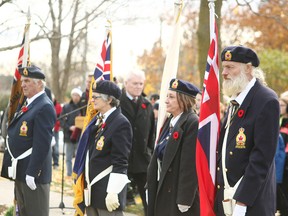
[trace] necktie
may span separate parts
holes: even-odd
[[[137,103],[137,98],[135,97],[133,97],[132,101],[134,102],[132,103]]]
[[[231,115],[231,123],[239,107],[239,105],[237,101],[236,100],[232,100],[230,101],[231,105],[231,110],[232,108]]]
[[[97,128],[95,136],[95,138],[96,140],[102,128],[103,122],[103,117],[101,116],[100,115],[97,121],[98,122],[97,127]]]

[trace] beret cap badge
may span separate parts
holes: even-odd
[[[28,72],[27,68],[24,68],[23,73],[24,76],[28,76]]]
[[[172,84],[171,86],[173,89],[177,89],[178,85],[178,80],[176,78],[175,80]]]
[[[226,61],[230,61],[232,59],[232,55],[229,49],[225,54],[225,59]]]

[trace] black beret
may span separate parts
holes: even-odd
[[[119,87],[114,83],[108,80],[101,80],[97,82],[94,82],[92,86],[92,91],[95,92],[108,95],[113,96],[117,99],[119,99],[121,95],[121,91]]]
[[[170,82],[169,89],[170,90],[185,94],[192,97],[196,97],[197,94],[201,92],[200,91],[197,87],[192,84],[188,82],[183,80],[173,78]]]
[[[41,69],[34,65],[27,67],[22,67],[18,68],[19,72],[22,76],[32,78],[39,79],[43,79],[43,80],[45,79],[45,75],[44,74],[41,70]]]
[[[260,63],[259,59],[256,53],[251,49],[247,47],[241,46],[229,46],[224,49],[221,54],[221,60],[224,61],[231,61],[243,63],[253,63],[251,64],[255,67],[258,67]]]

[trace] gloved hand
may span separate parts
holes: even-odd
[[[108,193],[105,199],[106,205],[107,208],[109,212],[113,212],[112,211],[117,209],[120,206],[118,198],[118,194],[112,193]]]
[[[26,183],[27,185],[31,190],[35,190],[37,188],[35,182],[35,178],[32,176],[26,175]]]
[[[244,206],[236,204],[234,209],[233,214],[232,216],[245,216],[247,208],[247,206]]]
[[[183,213],[189,210],[190,206],[178,204],[178,208],[181,213]]]

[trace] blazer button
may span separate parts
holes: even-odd
[[[217,167],[217,171],[220,171],[220,167]]]
[[[170,168],[169,167],[168,172],[172,172],[172,168]]]
[[[220,185],[217,185],[217,189],[220,189],[221,188]]]
[[[232,157],[233,153],[231,150],[229,153]]]
[[[171,189],[168,189],[168,193],[171,193]]]
[[[225,168],[225,172],[228,172],[228,170],[229,169]]]

